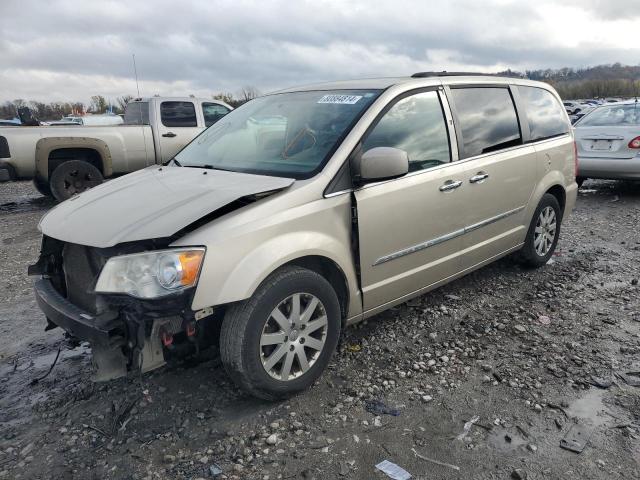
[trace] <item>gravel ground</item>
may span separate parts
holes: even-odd
[[[587,479],[640,478],[640,388],[630,385],[640,378],[623,374],[640,371],[640,270],[640,186],[614,182],[586,182],[580,193],[576,210],[564,226],[557,253],[550,264],[536,271],[524,270],[508,258],[347,330],[329,369],[310,391],[280,403],[264,403],[237,392],[213,356],[171,364],[146,376],[93,385],[90,379],[90,353],[86,346],[63,350],[53,372],[42,381],[63,342],[60,331],[43,332],[44,318],[35,305],[25,267],[37,258],[39,243],[37,221],[52,205],[25,183],[0,184],[0,275],[2,288],[0,310],[0,479],[175,479],[218,478],[255,479],[385,479],[374,466],[387,458],[421,479]],[[560,440],[579,432],[589,443],[580,455],[560,448]],[[370,400],[380,401],[398,415],[367,412]]]

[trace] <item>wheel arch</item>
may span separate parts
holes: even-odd
[[[108,145],[100,139],[79,137],[49,137],[40,139],[36,144],[36,176],[42,179],[48,180],[51,174],[56,167],[65,161],[70,160],[81,160],[86,161],[98,168],[104,177],[111,176],[113,172],[111,155]]]
[[[305,256],[296,258],[285,263],[277,268],[282,268],[291,265],[293,265],[308,269],[317,273],[327,280],[331,285],[336,293],[340,304],[341,314],[343,324],[348,316],[349,302],[349,293],[348,282],[345,274],[338,264],[326,256],[318,255],[307,255]]]
[[[566,204],[566,191],[562,185],[558,184],[554,184],[545,191],[545,193],[548,193],[554,196],[557,200],[560,206],[561,212],[565,213],[564,212]]]

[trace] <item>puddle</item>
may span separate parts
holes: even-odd
[[[566,411],[569,416],[578,418],[582,422],[596,426],[604,425],[613,418],[607,414],[609,410],[603,401],[607,391],[599,389],[590,389],[586,394],[569,405]]]
[[[39,196],[41,197],[31,197],[25,196],[16,201],[12,201],[0,204],[0,212],[17,213],[21,213],[40,210],[44,208],[52,207],[54,204],[53,200],[47,197]]]
[[[25,358],[23,360],[18,366],[16,370],[21,372],[33,369],[38,370],[48,370],[55,360],[57,353],[57,349],[48,352],[48,353]],[[80,360],[84,356],[90,355],[90,349],[86,345],[82,345],[73,349],[62,349],[56,365],[56,368],[65,361],[69,360],[76,361]]]

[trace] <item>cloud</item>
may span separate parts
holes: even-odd
[[[75,0],[0,0],[0,14],[4,25],[0,32],[0,101],[17,98],[40,100],[85,100],[96,93],[111,97],[136,93],[131,56],[136,55],[142,94],[208,95],[222,91],[236,92],[243,85],[252,85],[264,91],[318,81],[361,77],[406,75],[421,70],[456,70],[497,71],[508,67],[517,69],[577,66],[614,62],[635,63],[640,59],[640,48],[627,40],[635,37],[637,23],[620,9],[596,0],[570,1],[562,6],[553,1],[498,0],[402,1],[387,2],[322,0],[304,1],[195,0],[183,3],[171,0],[79,2]],[[638,11],[629,0],[628,7]]]

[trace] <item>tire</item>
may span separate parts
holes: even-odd
[[[546,264],[554,253],[559,237],[562,218],[562,211],[556,197],[546,192],[542,198],[535,211],[529,227],[524,245],[520,252],[520,256],[522,261],[526,266],[535,268],[540,267]],[[553,230],[553,238],[549,240],[549,235],[551,231],[551,224],[545,225],[543,214],[548,215],[546,218],[551,218],[550,210],[552,210],[555,221],[555,230]],[[535,232],[540,226],[544,230],[541,232]]]
[[[44,196],[51,197],[52,197],[52,194],[50,186],[46,181],[36,176],[33,180],[33,184],[37,191]]]
[[[222,362],[230,378],[242,389],[253,396],[267,400],[287,398],[311,386],[327,366],[339,340],[341,325],[340,305],[335,291],[326,279],[313,271],[295,266],[284,267],[270,275],[258,288],[251,298],[233,306],[227,311],[221,328],[220,347]],[[296,294],[301,315],[297,318],[287,307],[292,307]],[[292,316],[299,319],[293,330],[280,327],[283,323],[288,326]],[[304,370],[299,351],[307,358],[308,369]],[[290,376],[283,378],[287,362],[290,368]],[[276,321],[274,315],[277,308],[281,315],[277,315],[281,322]],[[325,327],[317,327],[323,323],[323,317],[327,319]],[[321,349],[317,345],[322,342],[319,338],[323,338],[324,342]],[[319,301],[313,306],[313,297]],[[261,345],[262,338],[267,343],[271,344]],[[310,315],[305,323],[304,314]]]
[[[70,160],[64,162],[57,166],[50,177],[49,183],[52,194],[56,200],[63,201],[68,199],[73,196],[102,183],[104,179],[100,171],[94,165],[82,160]]]

